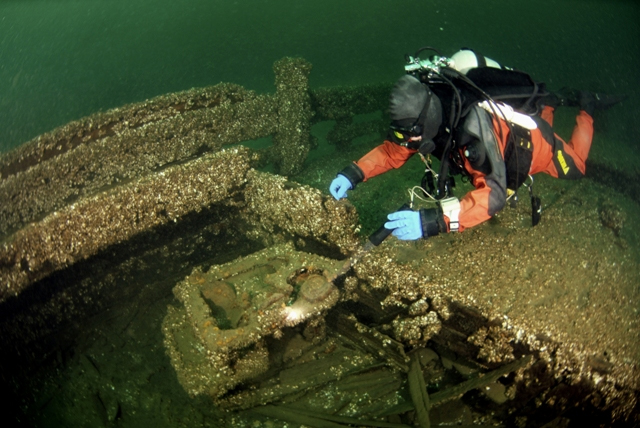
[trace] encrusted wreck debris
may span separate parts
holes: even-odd
[[[182,385],[193,396],[204,393],[218,398],[241,383],[265,373],[269,368],[269,354],[265,338],[272,336],[280,339],[283,335],[282,328],[294,326],[312,319],[316,325],[323,322],[321,314],[336,304],[340,294],[337,288],[328,278],[338,269],[339,262],[311,254],[298,252],[289,244],[269,248],[237,261],[213,267],[206,272],[197,269],[175,287],[174,292],[182,305],[178,308],[170,307],[163,325],[165,344]]]
[[[2,371],[3,379],[11,379],[13,367],[57,354],[58,331],[82,332],[83,319],[131,298],[149,284],[175,293],[163,323],[164,343],[180,382],[189,395],[206,397],[220,408],[237,410],[228,417],[239,425],[263,416],[311,426],[431,424],[430,419],[445,422],[443,407],[450,406],[463,416],[453,423],[500,422],[528,427],[572,416],[575,409],[622,423],[638,419],[639,373],[628,344],[597,325],[598,336],[589,342],[565,326],[523,310],[527,304],[535,311],[567,295],[562,284],[571,282],[560,272],[541,271],[556,262],[575,277],[593,279],[592,289],[577,302],[589,310],[598,291],[607,289],[614,301],[619,295],[606,285],[614,280],[627,284],[637,278],[631,256],[620,255],[621,264],[588,256],[576,261],[561,256],[577,237],[540,251],[531,243],[559,232],[541,225],[520,235],[512,232],[522,223],[518,212],[504,213],[502,227],[494,235],[479,231],[413,245],[390,240],[364,255],[345,276],[334,282],[335,274],[360,245],[358,215],[350,202],[337,202],[320,190],[300,185],[282,176],[298,174],[314,143],[309,130],[316,121],[335,120],[328,138],[332,144],[347,145],[354,137],[380,129],[380,120],[353,125],[353,116],[386,109],[388,85],[309,90],[310,63],[289,57],[275,63],[276,94],[261,95],[229,83],[172,94],[84,118],[41,136],[0,157],[0,305],[0,335],[7,358]],[[619,206],[608,201],[599,208],[581,210],[574,217],[571,208],[552,207],[545,215],[589,224],[589,247],[625,252],[621,232],[629,221]],[[228,145],[271,135],[273,146],[260,150]],[[474,253],[490,239],[510,251]],[[279,176],[255,169],[267,163],[274,165]],[[494,416],[478,416],[488,399]],[[524,304],[514,283],[529,291]],[[580,194],[562,195],[579,206]],[[464,393],[476,406],[457,400]]]
[[[251,163],[274,161],[278,171],[287,175],[299,171],[311,144],[309,130],[311,119],[324,120],[326,115],[348,89],[325,90],[314,95],[315,118],[312,114],[307,77],[312,67],[305,60],[287,58],[275,63],[277,91],[275,95],[258,95],[237,85],[227,84],[158,97],[149,101],[108,111],[71,123],[26,143],[0,158],[0,231],[6,237],[0,251],[0,301],[49,274],[95,254],[99,251],[167,221],[178,221],[179,217],[212,204],[201,192],[217,197],[215,188],[230,189],[228,180],[243,180],[248,164],[209,156],[226,145],[273,135],[274,146],[253,156]],[[341,107],[333,114],[342,117],[380,109],[379,100],[370,98],[359,102],[353,111]]]

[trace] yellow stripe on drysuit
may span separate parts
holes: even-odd
[[[566,162],[562,153],[562,151],[558,150],[557,155],[558,160],[562,169],[564,174],[566,175],[570,169]]]

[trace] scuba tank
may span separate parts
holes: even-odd
[[[430,85],[445,82],[449,85],[454,86],[466,96],[465,107],[476,102],[491,101],[501,102],[510,106],[517,112],[529,115],[534,115],[538,113],[538,101],[549,95],[544,83],[535,82],[529,74],[502,65],[490,58],[484,56],[471,49],[464,48],[454,54],[449,58],[441,56],[439,50],[429,47],[425,47],[418,50],[413,56],[405,55],[405,72],[414,75],[424,83]],[[419,54],[426,50],[434,50],[437,54],[423,60],[419,58]]]
[[[463,49],[455,53],[450,59],[453,61],[452,68],[465,75],[472,69],[482,67],[491,67],[500,69],[504,68],[497,62],[489,58],[480,55],[470,49],[463,48]]]

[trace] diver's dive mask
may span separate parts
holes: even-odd
[[[414,123],[408,126],[403,126],[400,122],[402,121],[393,121],[390,126],[391,133],[393,137],[393,141],[400,145],[404,146],[410,143],[412,138],[419,137],[422,135],[423,130],[423,126],[417,123]]]

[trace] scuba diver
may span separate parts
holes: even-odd
[[[401,240],[412,240],[434,236],[446,232],[460,232],[488,220],[505,206],[508,200],[516,202],[518,189],[524,184],[529,189],[532,205],[532,222],[535,227],[540,219],[540,199],[532,194],[532,175],[542,172],[557,178],[574,179],[583,177],[593,135],[593,115],[595,110],[605,109],[621,101],[623,97],[566,89],[553,93],[547,92],[544,84],[534,82],[528,74],[505,67],[469,49],[462,49],[450,58],[442,57],[436,49],[425,46],[413,56],[406,55],[406,74],[397,81],[390,94],[389,114],[392,120],[387,138],[382,144],[340,171],[330,185],[330,192],[336,200],[343,198],[360,183],[406,163],[417,152],[427,166],[422,182],[423,192],[437,202],[437,207],[415,210],[404,207],[390,214],[384,227]],[[559,106],[579,106],[575,127],[567,143],[552,130],[554,109]],[[459,200],[450,193],[454,184],[453,175],[465,175],[475,188]],[[440,159],[439,173],[431,168],[430,155]],[[427,49],[438,53],[422,61],[418,55]]]

